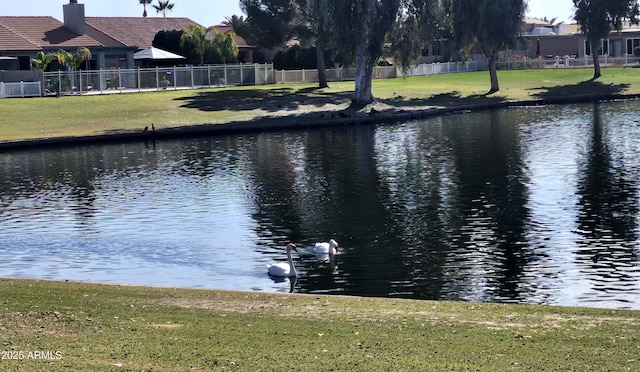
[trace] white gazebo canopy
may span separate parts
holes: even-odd
[[[167,51],[155,47],[152,47],[139,51],[134,54],[134,60],[163,60],[182,59],[186,59],[183,56]]]

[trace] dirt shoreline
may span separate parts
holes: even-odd
[[[290,111],[282,110],[265,117],[259,117],[249,121],[239,121],[213,124],[209,123],[193,124],[171,127],[162,127],[161,123],[155,130],[139,131],[126,131],[85,136],[64,136],[0,142],[0,151],[26,149],[41,147],[90,144],[95,143],[156,140],[205,135],[258,132],[287,129],[303,129],[336,126],[365,125],[397,122],[437,116],[455,113],[480,111],[513,107],[520,107],[636,99],[640,98],[640,94],[609,94],[605,95],[583,95],[520,101],[507,101],[462,105],[442,106],[426,106],[419,105],[398,107],[378,104],[371,105],[359,110],[351,109],[346,106],[337,106],[328,110],[314,110],[302,108],[295,113]]]

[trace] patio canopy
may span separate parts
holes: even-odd
[[[146,49],[139,51],[134,54],[134,60],[167,60],[184,59],[186,58],[177,54],[154,47],[151,47]]]

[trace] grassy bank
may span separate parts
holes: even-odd
[[[317,89],[312,85],[279,85],[182,91],[168,91],[149,93],[0,100],[0,142],[40,138],[100,135],[114,133],[140,132],[153,123],[159,129],[202,124],[220,124],[234,122],[260,122],[273,117],[296,117],[306,121],[321,120],[329,112],[336,112],[347,108],[353,89],[353,82],[332,83],[329,89]],[[501,91],[489,96],[484,95],[489,86],[488,72],[481,72],[380,80],[374,80],[373,90],[379,104],[379,110],[390,113],[435,107],[574,97],[589,95],[640,94],[640,70],[632,68],[603,69],[603,77],[596,82],[590,81],[592,69],[576,69],[505,71],[499,73]]]
[[[0,280],[0,340],[2,344],[0,366],[1,370],[201,370],[221,369],[240,370],[431,370],[639,370],[640,312],[534,306],[422,301],[233,292],[112,286],[44,281]],[[6,360],[12,354],[21,360]]]

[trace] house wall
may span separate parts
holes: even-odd
[[[611,57],[624,57],[633,55],[633,46],[640,45],[640,31],[629,31],[625,32],[615,33],[610,34],[605,50],[600,54],[605,54]],[[579,36],[579,45],[582,57],[586,54],[586,45],[584,36]],[[628,50],[628,42],[631,42],[631,50]]]
[[[0,81],[5,83],[22,82],[20,81],[29,82],[33,82],[42,81],[43,74],[43,70],[32,70],[30,71],[0,71]]]
[[[567,56],[584,56],[584,46],[581,46],[581,38],[577,35],[546,35],[544,36],[525,36],[526,44],[527,56],[531,58],[537,58],[538,40],[540,45],[540,53],[543,57],[550,56],[558,56],[562,57]]]

